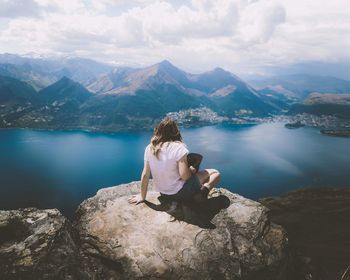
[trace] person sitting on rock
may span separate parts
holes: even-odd
[[[132,204],[138,204],[145,201],[146,197],[149,179],[151,174],[154,182],[154,189],[160,193],[162,197],[176,202],[204,204],[207,198],[209,191],[216,186],[220,179],[220,174],[218,170],[214,169],[197,170],[193,165],[189,166],[188,161],[189,150],[183,140],[180,132],[176,123],[173,119],[166,117],[155,127],[154,132],[149,145],[146,146],[144,153],[144,166],[141,177],[141,191],[139,195],[133,195],[127,201]]]

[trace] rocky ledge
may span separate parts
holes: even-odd
[[[350,188],[308,188],[294,191],[280,197],[273,197],[261,199],[260,202],[270,209],[270,217],[272,221],[283,226],[288,231],[289,246],[289,250],[294,256],[294,265],[298,268],[293,279],[307,279],[326,280],[330,279],[341,280],[350,280]]]
[[[95,196],[82,202],[76,211],[75,217],[72,223],[63,217],[57,209],[42,210],[30,208],[8,211],[0,211],[0,279],[223,279],[285,279],[288,272],[287,240],[285,232],[282,227],[270,222],[268,215],[268,209],[259,203],[222,189],[215,189],[210,194],[209,204],[211,210],[206,214],[211,223],[209,228],[198,222],[198,213],[190,207],[178,204],[175,212],[163,207],[158,200],[158,193],[152,191],[152,186],[147,198],[148,202],[137,205],[130,205],[127,201],[128,196],[139,192],[139,182],[132,183],[99,190]]]
[[[64,217],[60,213],[57,209],[48,209],[42,210],[34,208],[27,208],[23,209],[8,211],[0,211],[0,279],[70,279],[79,277],[75,268],[77,264],[77,257],[78,250],[75,242],[72,237],[72,228],[69,221]]]

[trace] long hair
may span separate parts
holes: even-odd
[[[152,154],[156,156],[158,159],[158,155],[163,143],[173,141],[178,141],[182,142],[182,137],[177,125],[175,121],[169,117],[164,117],[166,118],[162,119],[160,123],[155,127],[153,136],[152,137],[150,143],[150,147]]]

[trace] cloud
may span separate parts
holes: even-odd
[[[166,58],[183,68],[192,71],[205,71],[218,65],[238,73],[248,73],[261,70],[268,66],[295,63],[306,61],[340,61],[350,57],[348,50],[350,45],[350,20],[346,11],[350,8],[347,0],[322,1],[304,0],[302,6],[297,0],[193,0],[189,2],[182,1],[120,0],[34,0],[23,1],[14,0],[10,2],[1,0],[13,16],[0,33],[0,52],[15,52],[19,53],[36,52],[50,54],[58,54],[81,55],[101,60],[134,65],[146,65]],[[22,4],[32,6],[32,12],[23,17],[31,9],[24,10]]]
[[[257,43],[265,43],[270,39],[274,32],[276,27],[281,23],[285,22],[286,18],[286,14],[285,10],[282,5],[271,2],[270,3],[259,1],[261,2],[255,2],[248,6],[242,11],[238,29],[239,31],[239,35],[245,42],[249,42],[250,44]]]
[[[38,4],[33,0],[0,0],[0,17],[6,18],[27,17],[33,17],[39,16],[40,12],[40,9]]]
[[[141,10],[134,12],[141,21],[144,34],[149,43],[156,43],[177,44],[182,41],[189,38],[211,38],[221,36],[231,36],[234,32],[237,22],[238,15],[237,6],[234,2],[226,1],[218,1],[218,5],[206,4],[208,5],[194,3],[192,7],[188,6],[182,6],[176,9],[170,4],[165,2],[159,2],[148,6]],[[131,10],[130,15],[134,14]]]
[[[86,11],[87,5],[87,1],[79,0],[35,0],[40,7],[41,7],[43,11],[50,13],[64,13],[73,15],[77,13],[83,13]],[[100,1],[103,2],[103,0]]]

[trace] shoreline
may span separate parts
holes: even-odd
[[[3,130],[14,130],[18,129],[23,130],[44,131],[48,131],[71,132],[75,132],[100,133],[107,134],[128,133],[136,133],[149,132],[153,132],[154,127],[148,127],[136,129],[127,129],[111,130],[97,129],[75,128],[48,128],[28,127],[0,127],[0,131]],[[224,122],[226,123],[218,123],[198,125],[193,125],[187,126],[179,125],[179,128],[189,129],[194,128],[199,128],[211,126],[224,125],[238,125],[236,126],[257,125],[266,123],[270,123],[268,122],[254,123],[250,122],[244,123],[228,123]]]
[[[46,127],[48,128],[42,127],[0,127],[0,131],[3,130],[14,130],[18,129],[23,130],[46,131],[74,132],[75,131],[81,132],[96,133],[112,134],[121,133],[134,133],[149,132],[153,132],[154,127],[132,128],[134,129],[125,128],[114,130],[108,130],[97,128],[52,128]],[[228,122],[214,123],[210,124],[210,123],[194,125],[188,125],[178,124],[179,128],[190,129],[207,127],[224,125],[235,126],[251,126],[264,124],[275,123],[286,124],[286,121],[275,121],[253,122]],[[305,125],[304,127],[321,129],[321,127],[309,126]]]
[[[103,134],[112,135],[134,133],[132,134],[145,133],[147,132],[152,133],[153,131],[153,127],[134,129],[130,129],[108,130],[100,129],[92,128],[94,129],[82,128],[49,128],[27,127],[0,127],[0,131],[5,130],[29,130],[43,132],[78,132],[99,134]],[[275,123],[283,125],[289,124],[284,121],[267,121],[265,122],[249,122],[241,123],[225,122],[212,124],[194,125],[179,125],[179,128],[184,129],[192,129],[224,125],[233,126],[250,126]],[[317,126],[305,125],[301,127],[293,128],[294,131],[301,128],[316,129],[320,132],[319,133],[325,136],[346,138],[350,138],[350,129],[326,129],[321,126]],[[292,129],[290,128],[284,127],[287,129]],[[344,132],[347,135],[343,135]]]
[[[350,137],[350,120],[339,119],[332,116],[323,115],[317,116],[306,114],[300,114],[298,115],[274,115],[266,117],[250,117],[232,118],[231,120],[213,121],[206,121],[188,122],[182,119],[174,118],[180,128],[190,129],[191,128],[200,128],[209,126],[230,125],[235,126],[244,125],[256,125],[272,123],[282,123],[287,129],[310,128],[318,129],[320,133],[327,136],[342,137]],[[153,132],[154,127],[156,124],[157,120],[153,120],[154,125],[138,126],[123,126],[106,128],[102,127],[86,126],[55,126],[41,127],[35,126],[31,127],[25,126],[26,127],[12,126],[7,127],[1,126],[0,130],[5,129],[26,129],[42,131],[63,131],[71,132],[78,131],[90,133],[102,133],[107,134],[130,133]],[[290,127],[290,125],[295,123],[301,124],[300,126],[294,127]]]
[[[320,132],[321,134],[333,137],[337,137],[350,138],[350,128],[348,129],[321,129]]]

